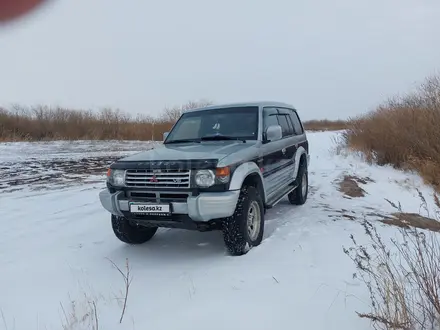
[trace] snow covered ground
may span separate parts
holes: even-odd
[[[370,166],[355,155],[335,153],[333,142],[336,132],[309,133],[311,152],[309,200],[302,206],[293,206],[284,200],[267,213],[264,242],[243,257],[233,257],[226,255],[220,232],[201,233],[179,230],[162,230],[149,242],[142,246],[127,246],[117,240],[112,233],[109,214],[99,204],[98,193],[104,186],[105,167],[114,158],[150,147],[146,142],[101,142],[0,144],[0,202],[0,329],[16,330],[43,329],[82,329],[96,329],[95,311],[99,329],[160,329],[222,330],[227,329],[319,329],[358,330],[371,328],[369,322],[358,317],[355,312],[369,312],[369,297],[364,285],[353,278],[354,264],[343,252],[342,248],[351,246],[350,234],[361,241],[364,236],[360,221],[365,217],[377,221],[377,214],[386,214],[395,211],[385,199],[401,203],[405,212],[420,212],[420,201],[415,188],[420,188],[431,207],[432,190],[424,185],[417,175],[399,172],[388,167]],[[338,182],[345,174],[368,179],[359,185],[367,192],[364,197],[349,198],[338,190]],[[126,312],[120,325],[124,280],[109,260],[124,270],[127,258],[133,277],[128,296]],[[393,235],[397,228],[380,224],[383,235]],[[47,177],[48,181],[22,180],[10,181],[13,175],[19,179]],[[74,166],[76,179],[68,180]],[[68,166],[59,165],[66,160],[74,161]],[[96,162],[83,160],[95,157]],[[50,179],[55,171],[57,180]]]
[[[8,192],[26,189],[38,190],[56,187],[66,187],[79,183],[83,184],[97,182],[102,182],[102,174],[112,161],[127,155],[154,147],[155,143],[142,141],[58,141],[56,142],[34,142],[0,143],[0,192]]]

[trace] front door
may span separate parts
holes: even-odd
[[[287,145],[285,139],[281,139],[279,140],[270,142],[263,144],[261,157],[262,159],[262,173],[268,198],[271,198],[272,194],[285,184],[288,174],[287,167],[290,165],[287,163],[290,150]],[[272,125],[280,125],[278,109],[268,107],[263,109],[263,132],[266,132],[267,128]]]

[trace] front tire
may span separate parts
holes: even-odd
[[[117,216],[112,214],[111,218],[112,226],[113,231],[116,237],[121,241],[125,243],[135,245],[142,244],[150,240],[155,234],[158,228],[156,227],[149,227],[135,226],[129,223],[129,221],[124,217]]]
[[[241,190],[240,194],[234,214],[223,221],[223,234],[224,242],[229,253],[234,256],[244,255],[253,247],[260,245],[264,232],[264,207],[261,196],[256,188],[252,186],[244,186]]]
[[[288,198],[290,203],[296,205],[303,205],[307,201],[308,193],[308,173],[305,161],[303,161],[300,165],[298,172],[297,179],[298,186],[295,190],[288,194]]]

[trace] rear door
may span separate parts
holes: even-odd
[[[298,150],[300,148],[304,148],[308,154],[309,148],[308,141],[306,137],[305,131],[300,119],[297,113],[294,109],[288,109],[288,110],[290,114],[290,119],[292,123],[294,130],[294,134],[292,137],[292,142],[294,143],[295,149],[295,157]],[[296,178],[298,168],[295,165],[295,170],[293,173],[294,177],[292,178]]]
[[[278,118],[279,124],[282,128],[283,135],[282,140],[282,163],[283,167],[282,172],[282,180],[283,185],[288,185],[292,180],[292,175],[294,171],[295,165],[295,157],[297,149],[295,137],[295,133],[293,124],[290,117],[290,110],[285,108],[278,108]]]

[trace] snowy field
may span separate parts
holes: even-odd
[[[292,206],[285,200],[267,212],[264,242],[243,257],[231,257],[226,254],[220,232],[201,233],[179,230],[162,230],[147,244],[135,247],[124,245],[114,237],[110,224],[110,216],[99,204],[98,193],[105,185],[105,168],[116,158],[152,147],[148,142],[76,142],[0,144],[0,220],[2,229],[0,239],[0,329],[14,330],[47,329],[63,329],[222,330],[226,329],[279,330],[296,329],[319,330],[355,330],[372,329],[368,320],[358,318],[356,312],[370,312],[368,293],[363,283],[353,278],[354,264],[343,252],[343,247],[351,247],[351,233],[361,242],[365,237],[360,221],[365,218],[377,221],[379,216],[395,211],[385,199],[401,204],[405,212],[420,212],[420,201],[415,188],[420,189],[432,207],[432,190],[424,185],[418,176],[383,167],[369,165],[356,156],[336,152],[333,143],[335,132],[308,133],[311,151],[309,200],[302,206]],[[350,198],[338,190],[338,183],[346,174],[365,179],[359,185],[366,191],[365,196]],[[124,270],[127,258],[133,278],[129,291],[125,313],[121,325],[120,320],[125,287],[123,278],[109,260]],[[394,236],[397,228],[378,223],[384,236]]]
[[[102,182],[102,174],[113,161],[127,155],[154,147],[155,143],[139,141],[59,141],[55,142],[34,142],[0,143],[0,192],[8,192],[26,189],[35,190],[47,189],[55,187],[60,188],[82,183]],[[94,176],[98,176],[98,182]]]

